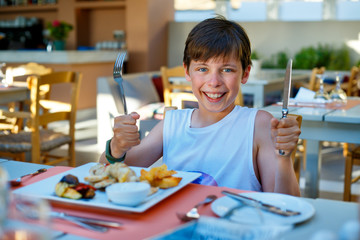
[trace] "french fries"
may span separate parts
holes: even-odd
[[[165,189],[177,186],[182,179],[181,177],[177,177],[171,176],[177,173],[176,171],[172,170],[168,170],[166,165],[164,164],[158,167],[155,167],[147,171],[143,169],[141,171],[140,181],[147,181],[153,187],[158,187],[162,189]]]

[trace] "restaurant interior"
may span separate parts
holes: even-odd
[[[253,234],[252,239],[360,239],[359,213],[360,177],[360,0],[120,0],[0,0],[0,239],[30,239],[16,238],[16,234],[36,234],[34,239],[106,239],[113,237],[128,239],[239,239],[247,233]],[[81,176],[80,183],[89,176],[89,167],[97,166],[101,155],[108,147],[108,140],[112,138],[114,117],[136,111],[141,115],[137,125],[141,139],[145,138],[154,126],[162,120],[169,109],[198,108],[197,100],[186,80],[182,61],[185,42],[189,32],[198,22],[219,15],[241,24],[250,38],[252,66],[248,82],[242,85],[234,104],[267,111],[277,118],[281,119],[285,101],[290,114],[297,117],[301,132],[296,150],[291,157],[300,190],[300,197],[260,194],[232,188],[196,183],[203,175],[192,172],[177,172],[183,179],[175,187],[158,190],[155,195],[134,205],[116,203],[105,188],[97,190],[93,199],[73,200],[58,194],[58,185],[67,173]],[[36,207],[47,207],[47,223],[41,222],[41,216],[31,217],[18,207],[25,206],[23,196],[31,196],[41,200]],[[216,194],[215,198],[197,206],[202,216],[194,221],[181,220],[178,212],[186,212],[210,194]],[[298,209],[297,216],[285,217],[265,209],[264,203],[276,205],[282,214],[288,208]],[[226,195],[227,190],[259,200],[253,203]],[[285,98],[284,89],[289,61],[291,83],[289,97]],[[164,167],[161,158],[147,170]],[[38,232],[30,229],[33,223],[40,227]],[[135,172],[143,178],[144,171],[137,168]],[[89,218],[108,222],[94,224]],[[49,216],[55,212],[66,212],[61,216]]]

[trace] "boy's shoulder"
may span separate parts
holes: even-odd
[[[256,115],[255,122],[256,120],[256,125],[263,124],[268,124],[271,120],[273,117],[273,115],[266,111],[262,110],[258,110]]]

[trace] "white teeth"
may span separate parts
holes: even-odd
[[[215,93],[206,93],[207,96],[213,99],[220,98],[222,95],[223,94]]]

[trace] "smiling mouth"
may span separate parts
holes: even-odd
[[[217,99],[221,98],[225,93],[206,93],[205,91],[205,94],[208,98],[216,100]]]

